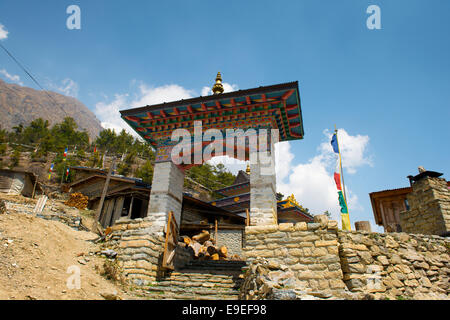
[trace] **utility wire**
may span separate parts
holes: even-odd
[[[31,79],[39,88],[41,88],[54,103],[56,105],[63,111],[66,116],[68,116],[68,115],[65,111],[54,99],[48,92],[48,91],[43,88],[39,83],[31,74],[12,54],[9,50],[7,50],[0,42],[0,46],[13,60]]]

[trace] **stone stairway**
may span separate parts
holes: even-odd
[[[184,269],[171,273],[159,281],[147,286],[139,288],[137,294],[145,299],[169,299],[176,300],[180,299],[195,300],[237,300],[239,296],[239,290],[243,281],[241,267],[245,266],[245,262],[239,261],[191,261]]]

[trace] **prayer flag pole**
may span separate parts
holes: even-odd
[[[335,124],[335,131],[331,142],[334,152],[338,154],[339,160],[339,174],[335,171],[335,181],[338,189],[339,201],[341,208],[342,230],[351,230],[351,225],[349,217],[349,213],[348,209],[346,193],[342,165],[342,159],[338,142],[338,138],[337,135],[338,131]],[[340,185],[342,180],[342,186]]]

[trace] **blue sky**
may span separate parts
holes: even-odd
[[[117,110],[147,102],[200,95],[204,86],[211,86],[217,71],[221,71],[224,80],[236,90],[299,80],[305,131],[305,140],[291,142],[285,151],[292,155],[280,186],[295,193],[299,201],[315,211],[322,211],[320,193],[329,187],[329,180],[320,180],[322,169],[331,177],[333,167],[326,161],[328,137],[323,130],[333,130],[335,123],[348,137],[348,153],[343,160],[353,166],[344,170],[346,185],[355,198],[349,203],[352,222],[369,219],[374,227],[368,192],[407,186],[407,175],[416,173],[419,164],[430,170],[441,171],[447,179],[450,172],[449,132],[448,123],[450,116],[450,18],[450,4],[449,0],[367,1],[360,0],[324,1],[121,1],[39,1],[5,0],[0,3],[0,23],[8,33],[2,42],[36,77],[46,88],[74,95],[98,115],[101,121],[121,125]],[[10,82],[18,82],[26,86],[36,87],[5,53],[0,52],[0,78]],[[81,9],[81,30],[69,30],[66,26],[66,7],[76,3]],[[368,5],[378,5],[381,9],[381,30],[369,30],[366,26]]]

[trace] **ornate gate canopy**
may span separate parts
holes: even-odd
[[[207,96],[188,99],[120,111],[122,118],[146,141],[157,149],[163,149],[174,144],[171,139],[172,133],[175,129],[186,128],[193,136],[194,132],[194,121],[201,121],[203,133],[209,129],[219,129],[225,138],[226,129],[279,129],[279,141],[285,141],[302,139],[304,134],[298,85],[298,81],[287,83],[225,93],[220,93]]]

